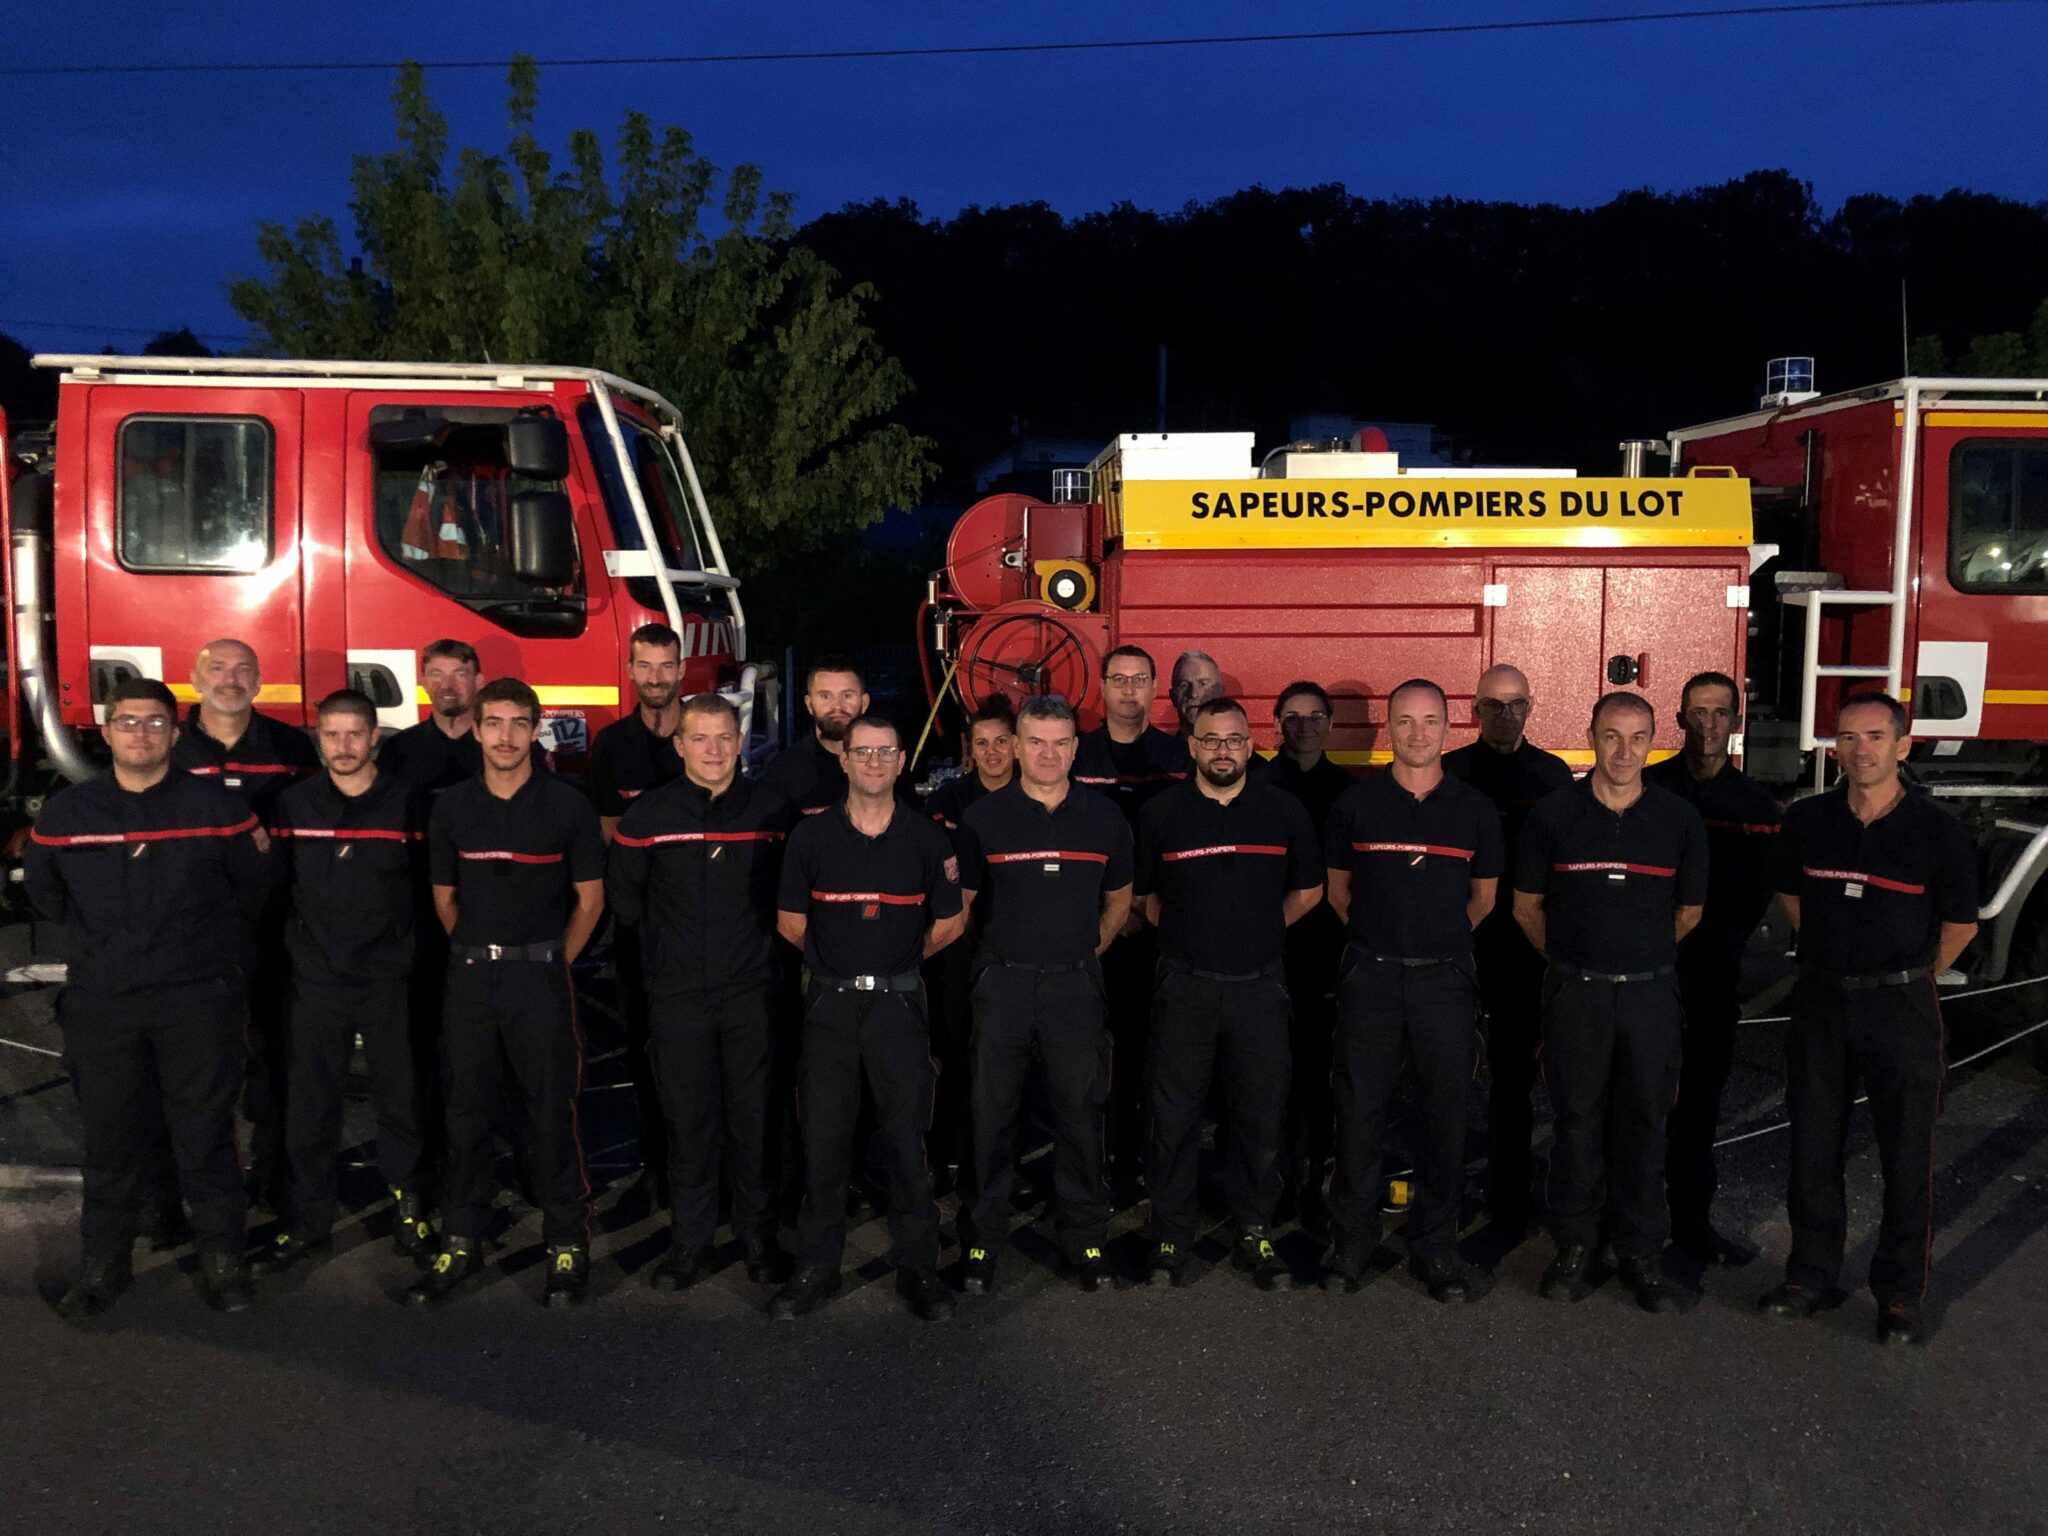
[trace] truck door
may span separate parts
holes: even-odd
[[[104,719],[104,696],[123,675],[158,676],[186,703],[197,701],[190,680],[197,651],[211,640],[234,636],[253,646],[261,660],[263,686],[257,703],[267,712],[299,724],[303,706],[300,494],[302,405],[297,390],[108,384],[92,386],[88,404],[83,566],[91,690],[96,719]]]
[[[1603,690],[1627,689],[1645,697],[1656,709],[1655,751],[1678,750],[1684,743],[1677,717],[1685,680],[1702,671],[1719,671],[1739,681],[1743,678],[1743,650],[1748,616],[1746,602],[1737,605],[1730,593],[1746,584],[1746,563],[1613,566],[1606,571],[1599,657]]]
[[[1919,572],[1915,643],[1907,651],[1915,733],[1924,736],[2034,741],[2048,738],[2048,420],[2038,413],[1934,410],[1927,413],[1919,451]]]
[[[364,392],[351,396],[346,425],[345,633],[348,674],[378,704],[381,723],[399,729],[423,719],[417,673],[419,648],[441,637],[465,641],[478,651],[483,677],[518,676],[534,687],[544,705],[544,733],[557,767],[575,769],[587,750],[588,734],[617,715],[620,670],[607,585],[588,578],[599,543],[588,488],[569,483],[580,562],[572,583],[564,589],[541,592],[512,571],[509,529],[511,498],[522,491],[563,489],[515,478],[506,464],[504,423],[539,402],[488,406]],[[431,433],[388,429],[373,443],[371,427],[409,420],[438,423]]]

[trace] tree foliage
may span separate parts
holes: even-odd
[[[829,548],[846,532],[916,499],[930,478],[929,444],[889,417],[912,387],[904,368],[879,345],[865,317],[873,290],[844,283],[825,259],[792,237],[791,199],[765,190],[759,168],[742,164],[721,175],[679,126],[659,127],[638,111],[624,115],[609,168],[595,133],[572,133],[562,167],[534,135],[538,72],[522,58],[509,72],[510,140],[503,154],[450,149],[446,119],[434,108],[417,65],[400,70],[394,95],[398,147],[353,161],[354,251],[327,216],[260,225],[256,245],[268,273],[232,282],[229,299],[263,347],[293,356],[383,360],[545,362],[602,367],[659,391],[678,406],[727,551],[743,574],[756,575]]]
[[[1985,378],[2048,378],[2048,299],[2037,306],[2027,329],[1991,332],[1973,337],[1953,362],[1939,336],[1916,337],[1913,351],[1914,371],[1925,375]]]

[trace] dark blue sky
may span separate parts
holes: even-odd
[[[542,74],[542,131],[555,145],[577,125],[611,134],[626,106],[687,126],[716,163],[755,160],[807,217],[865,197],[910,197],[931,214],[979,203],[1042,199],[1071,214],[1122,200],[1162,208],[1243,188],[1341,181],[1360,194],[1597,203],[1628,187],[1683,188],[1777,166],[1809,179],[1827,206],[1862,190],[1903,196],[1960,186],[2032,201],[2048,198],[2048,95],[2039,88],[2039,61],[2048,54],[2048,5],[2021,4],[1667,24],[1496,36],[976,59],[563,70]],[[254,270],[254,223],[345,208],[349,154],[391,145],[387,74],[0,78],[10,162],[0,187],[0,328],[43,350],[137,343],[155,327],[240,334],[222,293],[227,277]],[[1280,3],[938,5],[912,0],[783,0],[777,7],[662,3],[435,5],[385,3],[179,6],[103,0],[90,5],[18,7],[8,20],[7,62],[42,63],[622,54],[917,45],[1265,31],[1571,15],[1653,8],[1638,0],[1455,0],[1424,7]],[[456,143],[503,146],[503,79],[469,71],[430,77]]]

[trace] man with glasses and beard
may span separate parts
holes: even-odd
[[[648,622],[629,636],[628,675],[638,696],[635,709],[597,732],[591,743],[589,790],[607,844],[630,806],[643,795],[683,775],[683,760],[674,740],[683,713],[679,697],[682,665],[680,637],[666,624]],[[640,1125],[639,1141],[643,1165],[639,1194],[661,1208],[669,1206],[668,1159],[661,1101],[653,1068],[648,1030],[649,1007],[639,936],[635,927],[622,919],[617,924],[614,952],[626,1060]]]
[[[1536,1083],[1543,962],[1514,920],[1509,900],[1497,901],[1475,932],[1475,955],[1487,1027],[1486,1047],[1491,1076],[1486,1204],[1491,1223],[1518,1245],[1531,1226],[1534,1116],[1532,1098]],[[1489,668],[1477,681],[1473,710],[1480,729],[1479,740],[1443,755],[1444,771],[1487,794],[1497,808],[1504,844],[1504,868],[1512,872],[1519,832],[1532,806],[1548,795],[1575,782],[1564,760],[1529,743],[1525,733],[1534,703],[1527,678],[1515,667],[1502,664]]]
[[[1194,718],[1197,777],[1152,799],[1139,818],[1135,891],[1159,934],[1160,974],[1153,1008],[1148,1087],[1153,1121],[1147,1176],[1152,1200],[1150,1284],[1183,1285],[1198,1224],[1197,1157],[1203,1114],[1217,1079],[1222,1083],[1228,1142],[1224,1152],[1225,1191],[1236,1232],[1232,1258],[1264,1291],[1290,1288],[1293,1278],[1267,1236],[1282,1185],[1279,1162],[1289,1083],[1288,998],[1284,981],[1284,932],[1322,899],[1324,871],[1311,820],[1297,800],[1268,784],[1246,781],[1252,739],[1243,706],[1225,697],[1198,706]]]
[[[1150,724],[1158,683],[1153,657],[1136,645],[1119,645],[1104,657],[1101,669],[1105,724],[1080,736],[1072,773],[1073,783],[1103,793],[1119,807],[1134,830],[1142,807],[1154,796],[1189,777],[1193,763],[1180,739]],[[1157,953],[1153,933],[1134,908],[1121,933],[1102,958],[1113,1053],[1109,1130],[1112,1184],[1118,1205],[1127,1206],[1141,1198],[1145,1129],[1145,1063],[1148,1020]]]

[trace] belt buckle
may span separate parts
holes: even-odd
[[[853,989],[862,992],[871,992],[876,990],[878,978],[870,975],[864,975],[851,978]]]
[[[492,961],[498,961],[503,959],[505,954],[505,947],[497,944],[489,944],[484,946],[487,958]]]

